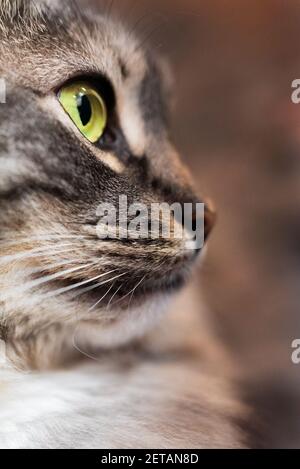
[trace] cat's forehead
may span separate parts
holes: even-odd
[[[20,0],[0,0],[0,67],[2,72],[26,86],[34,88],[39,91],[45,92],[77,74],[98,73],[106,75],[116,87],[122,86],[125,81],[133,86],[154,72],[153,63],[145,52],[140,40],[120,24],[104,15],[91,15],[80,10],[75,2],[40,1],[36,2]]]

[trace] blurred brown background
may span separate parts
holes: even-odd
[[[173,124],[174,139],[185,160],[192,169],[200,191],[213,199],[219,214],[218,224],[210,242],[209,256],[199,279],[212,313],[212,319],[217,333],[233,353],[241,368],[240,394],[254,409],[251,421],[243,423],[249,435],[249,445],[256,447],[300,446],[300,367],[291,363],[291,341],[300,337],[300,107],[291,102],[291,82],[300,76],[300,0],[121,0],[109,1],[94,0],[104,4],[105,9],[124,18],[140,36],[142,40],[170,58],[175,73],[177,106]]]

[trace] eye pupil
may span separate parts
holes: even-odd
[[[78,94],[77,99],[77,104],[78,110],[82,124],[85,126],[90,122],[92,115],[92,109],[90,101],[87,95]]]
[[[95,144],[103,135],[107,124],[107,109],[104,101],[98,90],[92,85],[87,82],[76,82],[62,87],[58,94],[58,99],[65,111],[69,116],[77,128],[88,141]]]

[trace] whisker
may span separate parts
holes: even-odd
[[[18,245],[23,243],[25,244],[30,243],[34,241],[48,241],[57,240],[80,239],[84,239],[82,240],[88,239],[88,237],[83,235],[39,235],[41,236],[23,237],[15,237],[13,241],[8,241],[4,238],[0,238],[0,244],[3,244],[2,243],[6,246],[11,246]]]
[[[97,279],[109,274],[110,272],[99,275],[95,278],[86,280],[73,285],[56,290],[47,294],[43,295],[42,299],[53,298],[51,297],[56,297],[62,294],[73,290],[96,280]],[[119,277],[118,276],[111,279],[107,280],[98,284],[93,287],[96,288],[109,282],[114,280]]]
[[[114,277],[102,282],[96,284],[86,288],[80,290],[79,292],[72,296],[72,300],[73,299],[77,297],[80,296],[85,293],[91,291],[104,285],[105,284],[115,280],[124,275],[126,275],[126,272],[122,274]],[[113,270],[115,271],[107,272],[106,275],[107,275],[118,270],[118,269]],[[114,285],[113,283],[112,287]]]
[[[134,295],[134,294],[138,288],[143,282],[145,279],[147,275],[146,273],[143,277],[137,284],[134,288],[129,294],[131,293],[131,294],[128,307],[129,308],[133,297]]]
[[[95,309],[100,303],[108,294],[110,292],[114,285],[114,283],[113,283],[102,297],[89,309],[89,312]]]
[[[78,259],[70,259],[72,260],[57,262],[58,263],[47,264],[49,263],[44,263],[44,265],[40,267],[34,268],[26,268],[22,270],[25,272],[26,272],[31,275],[37,274],[48,270],[55,269],[59,267],[62,267],[66,265],[71,265],[77,263],[78,265]]]
[[[76,350],[83,355],[93,360],[98,361],[98,358],[86,352],[79,347],[76,342],[76,333],[77,327],[74,332],[73,339],[73,345]],[[106,296],[114,286],[114,283],[113,283],[104,295],[98,301],[89,311],[93,310]],[[127,274],[129,272],[126,272],[115,278],[118,278]],[[112,281],[113,281],[113,279],[109,280]],[[94,288],[96,287],[95,285]]]
[[[55,255],[67,252],[71,252],[74,251],[74,247],[71,249],[54,251],[53,248],[56,247],[61,248],[59,247],[73,246],[73,243],[65,243],[67,244],[62,244],[55,246],[41,247],[29,250],[25,250],[20,253],[0,257],[0,264],[4,264],[15,261],[27,259],[40,257],[44,255]]]
[[[97,288],[106,284],[107,283],[111,282],[127,274],[129,272],[124,272],[126,273],[123,273],[107,280],[103,282],[98,283],[91,287],[90,290]]]
[[[128,297],[129,295],[133,294],[140,285],[144,280],[146,278],[147,274],[146,273],[143,277],[132,290],[125,295],[121,297],[121,298],[117,300],[113,303],[111,304],[116,304],[121,301]]]
[[[95,361],[99,361],[98,358],[94,357],[94,356],[89,354],[80,348],[76,343],[76,331],[75,331],[73,336],[72,343],[74,348],[81,354],[87,358],[88,358]]]
[[[133,36],[139,26],[145,19],[149,17],[150,12],[147,12],[147,13],[143,15],[137,20],[136,21],[132,26],[128,32],[128,36],[130,37]]]
[[[29,289],[33,288],[37,286],[43,285],[43,284],[56,279],[60,277],[68,275],[76,272],[91,266],[92,264],[93,266],[93,262],[89,262],[91,263],[84,264],[84,265],[71,268],[52,274],[46,276],[41,279],[38,279],[28,283],[24,285]]]
[[[124,284],[123,282],[113,294],[110,299],[106,309],[109,309],[110,305],[111,304],[113,299],[117,294]]]
[[[18,273],[22,272],[27,276],[38,274],[43,272],[47,272],[49,270],[69,265],[70,266],[76,264],[78,264],[78,259],[70,259],[70,260],[58,262],[50,264],[46,263],[42,266],[34,268],[29,268],[19,269],[18,267]],[[97,263],[97,261],[93,261],[88,264],[90,266]],[[60,276],[60,275],[64,275],[65,271],[61,272],[58,272],[57,275]],[[30,285],[30,282],[26,282],[24,286]],[[44,275],[43,279],[48,279]]]
[[[156,25],[146,36],[138,45],[136,48],[136,51],[138,51],[144,47],[145,45],[150,39],[154,34],[160,30],[161,30],[162,26],[163,25]]]
[[[30,282],[24,283],[26,284],[19,288],[14,288],[14,290],[13,294],[24,293],[32,289],[33,288],[40,286],[51,281],[63,276],[66,275],[77,272],[77,271],[82,270],[92,265],[94,263],[89,263],[84,265],[71,268],[54,274],[48,275],[44,277],[41,279],[34,280]]]
[[[143,281],[144,281],[147,275],[148,274],[145,274],[138,284],[135,286],[131,294],[128,306],[128,310],[129,309],[131,302],[133,298],[134,294],[140,285],[142,285]]]
[[[83,294],[93,290],[99,287],[99,283],[93,285],[80,289],[80,292],[75,293],[72,297],[73,298],[75,298]],[[101,275],[103,276],[111,274],[117,272],[118,269],[114,269],[114,270],[107,272]],[[96,277],[98,278],[92,279],[88,282],[87,280],[86,283],[99,279],[99,276]]]

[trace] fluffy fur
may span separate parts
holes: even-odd
[[[240,425],[250,412],[239,402],[237,393],[229,379],[232,373],[226,355],[209,333],[209,326],[204,318],[198,318],[194,306],[200,299],[192,287],[178,298],[172,312],[151,335],[135,346],[105,354],[91,355],[90,359],[66,370],[35,374],[18,374],[2,369],[0,448],[159,448],[163,449],[180,448],[241,448],[247,446],[247,439]]]

